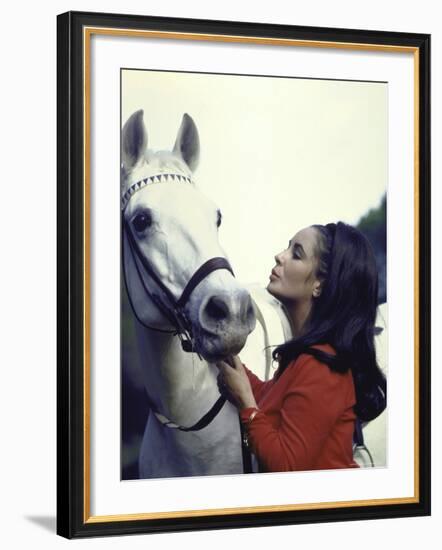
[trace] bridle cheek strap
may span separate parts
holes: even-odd
[[[220,257],[215,257],[208,260],[198,268],[186,285],[180,298],[176,303],[176,307],[180,309],[184,308],[191,294],[198,284],[212,272],[221,269],[227,269],[234,277],[234,272],[226,258]]]
[[[208,260],[200,266],[187,283],[179,299],[177,301],[170,290],[157,275],[145,256],[141,252],[130,228],[129,224],[124,218],[124,213],[122,223],[125,230],[134,259],[137,270],[145,291],[168,319],[172,317],[177,333],[180,337],[183,348],[186,352],[191,352],[194,348],[192,338],[192,332],[190,324],[184,313],[184,308],[192,293],[199,283],[212,272],[221,269],[226,269],[234,276],[233,270],[226,258],[220,257],[215,257]],[[144,282],[144,279],[138,268],[137,260],[140,262],[144,269],[158,287],[163,294],[168,307],[151,291],[147,287]],[[170,313],[164,310],[170,308]]]

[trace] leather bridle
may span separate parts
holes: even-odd
[[[173,333],[179,336],[183,350],[187,352],[196,352],[193,337],[191,324],[186,315],[184,309],[196,287],[203,280],[211,273],[220,269],[226,269],[234,276],[233,270],[227,259],[222,257],[215,257],[206,261],[196,270],[187,283],[180,297],[177,299],[156,273],[146,257],[142,253],[134,236],[130,224],[124,217],[124,211],[133,193],[149,183],[158,183],[162,180],[156,176],[152,176],[132,185],[123,197],[122,206],[122,227],[127,237],[137,273],[145,293],[164,315],[174,328]],[[221,395],[212,407],[203,417],[190,427],[185,427],[175,424],[157,410],[151,399],[147,396],[151,410],[163,426],[186,432],[197,431],[206,427],[219,413],[226,401],[226,397]],[[148,329],[166,332],[149,326],[139,318],[130,297],[125,270],[123,268],[123,275],[129,300],[134,314],[139,322]],[[160,296],[147,286],[137,260],[158,288],[163,296]],[[245,474],[252,470],[248,463],[248,458],[244,453],[246,452],[243,444],[243,462]],[[124,235],[122,241],[122,250],[124,259]],[[190,181],[187,177],[186,181]]]
[[[182,292],[181,296],[177,299],[156,273],[146,257],[142,254],[133,234],[130,225],[124,218],[124,213],[122,221],[140,280],[146,293],[174,327],[174,333],[180,337],[183,350],[187,352],[195,351],[191,324],[185,313],[185,307],[192,293],[199,283],[203,280],[211,273],[220,269],[227,269],[234,277],[234,273],[227,259],[222,257],[215,257],[208,260],[201,265],[190,278]],[[147,287],[138,265],[137,260],[162,293],[162,298]],[[140,322],[149,329],[157,330],[152,327],[149,327],[137,317]],[[132,303],[132,309],[135,311]]]
[[[226,269],[234,276],[233,268],[225,257],[214,257],[203,263],[190,278],[178,300],[157,274],[145,256],[141,252],[130,225],[124,216],[124,212],[130,200],[135,193],[146,186],[161,184],[171,181],[177,182],[192,183],[192,178],[180,174],[162,173],[152,175],[132,184],[122,196],[122,226],[128,239],[134,262],[139,278],[145,292],[174,328],[172,332],[180,338],[183,350],[187,352],[196,352],[193,337],[191,324],[186,315],[184,309],[192,293],[199,283],[211,273],[220,269]],[[137,260],[139,261],[145,271],[159,289],[162,296],[158,295],[146,285]],[[135,309],[131,301],[132,309],[138,321],[147,328],[162,332],[170,332],[150,327],[137,316]],[[127,291],[128,289],[125,272],[123,272]],[[124,237],[122,246],[124,258]],[[129,301],[130,296],[128,291]]]

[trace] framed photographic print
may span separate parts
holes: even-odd
[[[58,473],[57,533],[66,538],[427,515],[430,511],[430,43],[429,35],[90,13],[70,12],[58,16]]]

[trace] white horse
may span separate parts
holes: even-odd
[[[137,337],[143,364],[143,376],[151,410],[144,433],[139,460],[139,473],[142,478],[238,473],[243,471],[238,411],[228,402],[220,402],[215,361],[240,352],[255,324],[255,315],[250,295],[235,279],[218,241],[218,227],[221,222],[221,214],[215,205],[200,193],[191,180],[198,162],[199,142],[197,129],[191,117],[184,115],[173,152],[147,150],[147,134],[143,121],[143,111],[138,111],[129,118],[123,127],[122,140],[122,208],[124,273],[129,299],[138,321],[136,325]],[[203,424],[210,420],[205,427],[188,431],[184,430]]]
[[[243,473],[243,463],[238,412],[230,403],[220,401],[215,361],[241,351],[241,359],[263,379],[271,377],[271,348],[266,346],[278,344],[290,337],[290,325],[280,304],[262,289],[252,288],[253,304],[249,292],[237,283],[218,241],[217,229],[221,222],[221,212],[193,185],[192,174],[198,165],[199,141],[197,129],[191,117],[184,115],[173,152],[147,150],[147,134],[143,121],[143,111],[137,111],[124,124],[122,136],[122,216],[124,273],[128,295],[134,313],[139,350],[143,365],[142,372],[151,410],[145,429],[139,457],[139,475],[143,478]],[[255,328],[255,314],[260,323],[244,347],[247,337]],[[374,430],[375,447],[379,438]]]

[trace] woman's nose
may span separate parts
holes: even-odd
[[[281,252],[276,255],[275,256],[274,258],[276,263],[279,264],[281,263],[281,260],[282,252]]]

